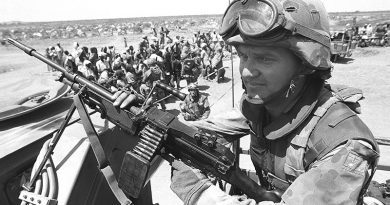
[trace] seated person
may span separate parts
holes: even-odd
[[[210,113],[210,107],[207,96],[201,95],[196,85],[195,84],[191,84],[188,88],[189,93],[186,97],[184,101],[180,104],[180,109],[181,113],[186,121],[194,121],[202,119],[207,119]]]

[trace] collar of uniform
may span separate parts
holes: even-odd
[[[301,97],[289,111],[283,113],[280,117],[269,124],[263,128],[263,132],[265,137],[270,140],[278,139],[290,133],[300,125],[309,115],[313,110],[317,103],[319,94],[322,88],[324,83],[320,80],[316,79],[310,79],[307,83],[307,85]]]

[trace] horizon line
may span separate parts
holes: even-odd
[[[142,18],[150,18],[169,17],[175,17],[182,16],[180,17],[200,16],[221,16],[224,14],[195,14],[191,15],[172,15],[152,16],[132,17],[125,17],[109,18],[105,18],[85,19],[80,19],[66,20],[62,20],[42,21],[27,21],[13,20],[0,22],[0,24],[5,24],[22,23],[20,24],[27,23],[49,23],[53,22],[80,21],[84,21],[103,20],[109,20],[126,19],[135,18],[133,19]],[[329,16],[331,14],[337,14],[362,13],[372,13],[374,12],[378,13],[383,12],[389,12],[390,14],[390,10],[384,10],[366,11],[362,11],[358,10],[356,11],[336,11],[328,12]]]

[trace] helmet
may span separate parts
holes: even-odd
[[[313,69],[322,70],[327,70],[333,67],[330,58],[330,40],[328,15],[321,1],[319,0],[243,0],[245,1],[235,0],[230,5],[226,11],[223,18],[219,33],[227,43],[231,45],[238,44],[244,44],[264,46],[284,47],[290,50]]]
[[[192,83],[188,86],[188,91],[195,90],[195,91],[199,91],[198,88],[198,86],[196,84]]]

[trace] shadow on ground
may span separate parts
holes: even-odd
[[[220,81],[219,83],[221,84],[225,84],[228,83],[232,81],[231,78],[225,77],[221,80]]]
[[[350,58],[343,58],[339,57],[336,62],[333,63],[338,64],[347,64],[351,63],[356,59]]]
[[[198,90],[202,91],[206,90],[210,88],[210,86],[206,85],[198,85]]]

